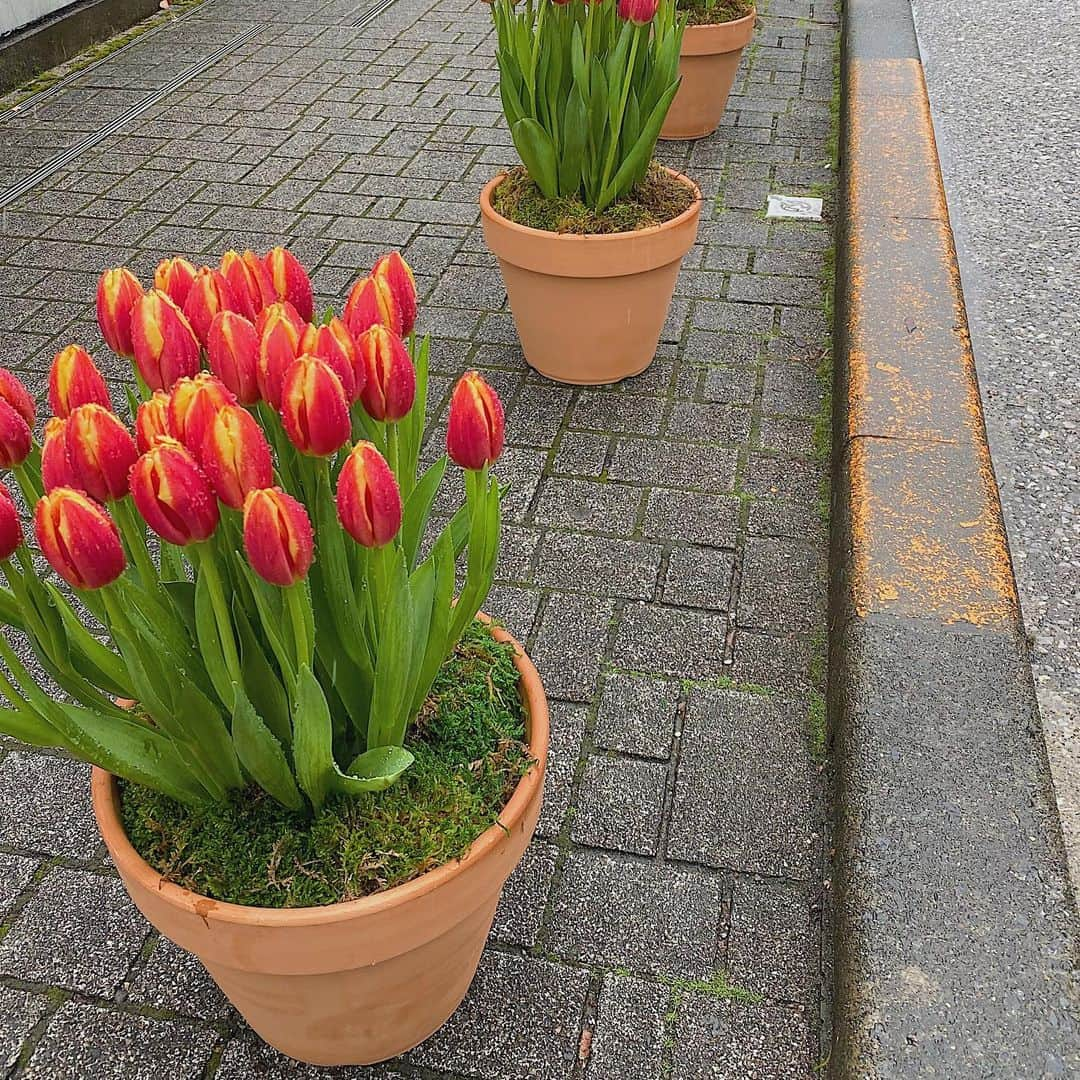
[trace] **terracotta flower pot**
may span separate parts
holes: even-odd
[[[113,776],[95,767],[92,780],[93,805],[102,836],[131,897],[148,920],[170,939],[197,956],[235,1007],[264,1040],[292,1058],[319,1065],[369,1064],[391,1058],[422,1042],[445,1022],[462,1000],[475,973],[504,883],[532,838],[540,810],[549,733],[546,697],[537,670],[510,636],[496,628],[495,638],[516,644],[521,693],[527,709],[530,748],[536,763],[520,781],[496,824],[482,834],[459,862],[443,865],[403,885],[358,900],[314,908],[272,909],[240,906],[209,899],[165,881],[133,848],[122,827],[117,784]]]
[[[667,170],[693,190],[694,200],[686,211],[662,225],[629,232],[600,235],[563,234],[529,228],[510,221],[495,210],[490,196],[506,174],[498,175],[485,186],[480,196],[485,242],[498,259],[514,320],[527,362],[540,373],[555,381],[573,384],[607,384],[641,373],[652,361],[671,300],[681,261],[696,239],[701,203],[700,190],[686,176]]]
[[[660,133],[660,139],[675,140],[695,139],[711,134],[719,124],[735,79],[742,52],[752,38],[757,10],[752,10],[746,17],[719,24],[693,25],[686,28],[681,48],[679,69],[682,81],[670,108]]]

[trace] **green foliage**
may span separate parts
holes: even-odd
[[[685,19],[677,17],[673,0],[662,0],[652,23],[640,26],[619,17],[615,0],[554,2],[543,0],[517,7],[512,0],[495,0],[492,6],[498,36],[497,55],[503,109],[517,152],[539,190],[549,199],[577,197],[592,210],[602,211],[632,190],[646,174],[664,118],[679,85],[678,60]]]
[[[475,622],[464,634],[453,655],[442,666],[405,743],[415,762],[394,786],[380,794],[331,792],[314,817],[287,809],[257,787],[233,793],[225,803],[211,808],[185,806],[148,788],[128,783],[122,785],[122,815],[126,831],[139,853],[168,879],[216,900],[268,907],[316,906],[356,898],[403,883],[432,868],[460,857],[474,840],[494,822],[529,763],[517,674],[510,646],[495,644],[487,628]]]

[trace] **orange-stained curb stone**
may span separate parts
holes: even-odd
[[[851,601],[858,616],[881,613],[982,626],[1015,624],[1019,617],[1015,583],[986,436],[957,262],[948,216],[921,64],[916,59],[851,61],[846,109],[849,133],[846,167],[847,230],[843,323],[847,409],[844,444],[850,505]]]

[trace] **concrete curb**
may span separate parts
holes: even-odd
[[[1077,925],[1000,506],[986,439],[961,287],[909,0],[848,0],[845,17],[842,160],[845,209],[838,281],[837,409],[830,662],[837,784],[834,1048],[829,1072],[835,1077],[1041,1077],[1080,1073],[1080,1013],[1076,979]]]
[[[128,28],[158,11],[158,0],[85,0],[63,9],[56,14],[15,32],[8,38],[0,40],[0,93],[10,90],[36,75],[68,60],[88,47]]]

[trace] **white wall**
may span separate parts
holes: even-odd
[[[73,0],[0,0],[0,35],[8,33],[70,5]]]

